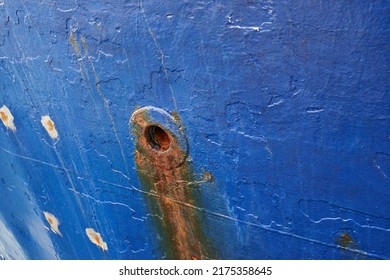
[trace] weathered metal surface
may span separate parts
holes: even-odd
[[[157,259],[165,258],[278,259],[390,259],[390,101],[389,97],[390,71],[390,6],[388,1],[144,1],[102,1],[0,0],[0,258],[15,259]]]
[[[201,207],[199,185],[187,161],[188,153],[188,143],[180,121],[161,109],[150,107],[139,109],[133,113],[131,119],[136,137],[135,161],[141,184],[146,186],[146,192],[152,201],[150,210],[155,216],[158,232],[161,237],[166,257],[172,259],[211,259],[211,253],[207,246],[208,242],[205,238],[200,221]]]

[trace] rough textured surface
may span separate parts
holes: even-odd
[[[149,206],[149,194],[139,179],[135,162],[136,140],[129,122],[132,113],[139,107],[154,106],[180,117],[189,146],[187,161],[193,168],[193,181],[199,182],[201,206],[189,205],[189,212],[200,217],[202,228],[221,259],[353,259],[390,258],[390,118],[389,79],[390,65],[390,5],[388,1],[274,1],[270,0],[246,1],[100,1],[0,0],[0,107],[6,106],[12,114],[15,131],[0,123],[0,257],[10,259],[158,259],[167,257],[167,249],[161,245],[162,232],[155,225],[156,215]],[[89,228],[95,229],[109,250],[103,250],[91,242],[85,232]],[[42,116],[49,116],[58,134],[53,140],[41,123]],[[54,232],[45,218],[45,211],[56,217],[62,237]]]
[[[131,121],[136,139],[135,161],[141,184],[145,186],[145,192],[149,194],[150,202],[149,208],[155,216],[156,227],[161,239],[162,246],[167,258],[172,259],[183,259],[190,260],[209,259],[217,253],[208,249],[208,242],[202,230],[200,219],[202,204],[199,198],[200,189],[198,185],[202,182],[197,182],[189,164],[187,160],[188,154],[188,142],[180,122],[168,113],[157,108],[149,107],[136,110],[131,117]]]

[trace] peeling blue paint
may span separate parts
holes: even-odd
[[[389,97],[390,71],[390,4],[386,1],[279,1],[265,0],[243,1],[100,1],[2,0],[0,4],[0,106],[8,107],[14,117],[15,133],[0,122],[0,258],[15,259],[158,259],[167,257],[147,206],[147,194],[143,190],[135,169],[134,157],[135,149],[129,126],[130,115],[139,107],[152,106],[180,116],[188,140],[189,160],[195,169],[202,197],[202,208],[196,209],[202,217],[203,230],[218,250],[218,257],[224,259],[390,259],[390,253],[390,159],[390,101]],[[107,244],[108,250],[102,250],[90,241],[85,233],[86,228],[93,228]],[[60,137],[52,139],[41,124],[41,116],[50,116]],[[51,230],[43,212],[52,213],[59,220],[62,237]],[[212,181],[201,181],[205,170],[214,177]]]

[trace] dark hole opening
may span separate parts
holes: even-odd
[[[145,133],[147,141],[151,147],[152,148],[157,151],[165,151],[169,149],[171,142],[171,141],[168,134],[160,127],[156,125],[152,125],[148,127],[147,126]]]

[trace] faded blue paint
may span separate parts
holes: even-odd
[[[204,226],[220,259],[309,259],[390,258],[390,104],[389,95],[390,47],[390,6],[389,1],[128,1],[42,1],[0,0],[0,107],[6,104],[15,118],[16,134],[0,124],[0,255],[12,259],[159,259],[164,257],[135,169],[133,138],[128,120],[137,107],[154,106],[180,115],[189,143],[189,158],[200,180],[205,170],[213,174],[215,181],[201,184]],[[94,228],[109,246],[105,253],[87,239],[84,228]],[[51,139],[40,123],[42,115],[50,115],[60,136],[57,142]],[[62,237],[49,230],[42,211],[47,211],[59,218]]]

